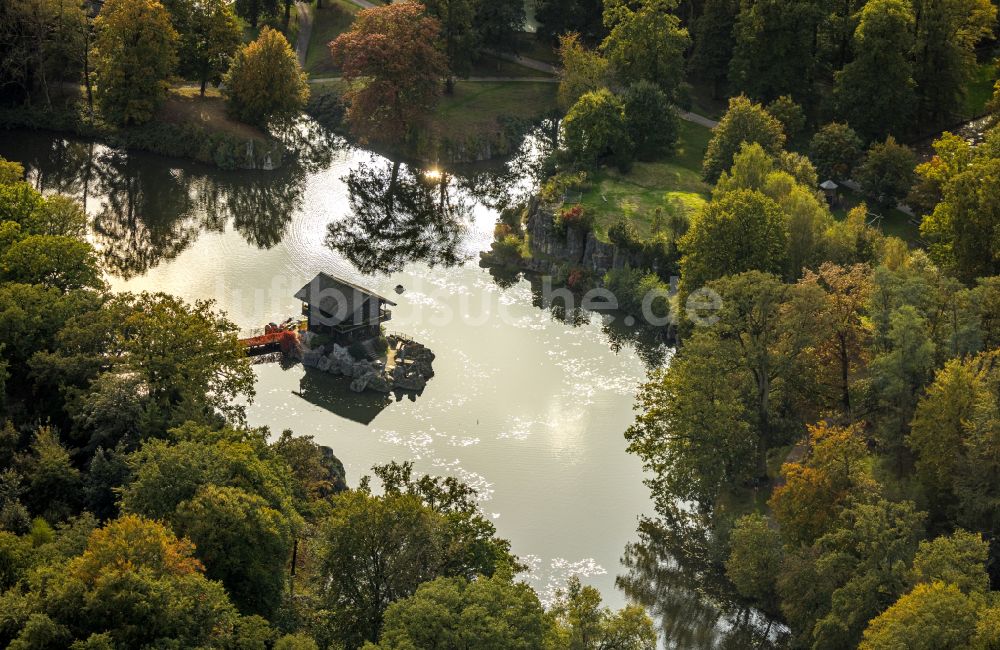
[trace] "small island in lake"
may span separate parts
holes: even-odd
[[[434,373],[432,366],[435,356],[433,352],[421,344],[399,334],[384,335],[382,323],[391,319],[391,308],[396,303],[368,289],[325,273],[321,273],[296,293],[295,297],[303,301],[303,314],[307,317],[305,330],[300,336],[300,346],[297,351],[305,367],[349,378],[351,391],[361,392],[367,389],[386,393],[396,390],[421,392]]]

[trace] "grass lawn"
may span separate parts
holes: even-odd
[[[581,204],[594,220],[594,231],[599,239],[606,240],[608,228],[619,220],[622,215],[628,215],[639,234],[645,236],[651,234],[656,209],[661,208],[664,212],[681,211],[689,213],[697,211],[709,197],[711,188],[701,180],[701,161],[711,133],[705,127],[682,121],[677,151],[665,161],[635,163],[626,175],[615,169],[604,168],[592,175],[580,200]]]
[[[197,124],[211,131],[220,131],[242,138],[249,138],[265,139],[265,134],[253,126],[233,120],[227,114],[224,100],[217,89],[208,87],[205,97],[200,97],[198,88],[191,87],[173,88],[157,115],[157,119],[166,122],[180,124]]]
[[[985,106],[991,97],[1000,69],[996,61],[978,65],[975,73],[967,91],[964,108],[964,116],[971,119],[985,115]]]
[[[491,57],[474,63],[470,75],[474,77],[499,77],[532,78],[550,79],[554,77],[546,72],[523,66],[513,62],[498,58]]]
[[[498,118],[504,116],[532,119],[540,117],[555,109],[556,84],[524,82],[467,82],[459,80],[452,95],[442,97],[431,122],[443,135],[456,134],[468,135],[477,132],[492,132],[498,128]]]
[[[518,52],[521,56],[541,61],[552,64],[559,64],[559,59],[558,54],[555,49],[548,44],[539,40],[536,34],[528,32],[521,32],[516,36]]]
[[[282,32],[294,49],[296,43],[298,30],[298,16],[297,9],[294,4],[290,7],[289,24],[287,30],[284,26],[284,6],[281,2],[278,13],[274,16],[262,16],[259,21],[258,26],[254,28],[244,21],[241,20],[243,41],[247,43],[257,39],[261,30],[265,25]]]
[[[360,7],[347,0],[325,0],[323,7],[319,9],[313,8],[313,25],[306,57],[305,69],[312,77],[331,76],[337,76],[340,72],[332,62],[329,51],[328,44],[338,36],[349,28]]]
[[[912,246],[919,245],[919,227],[911,222],[911,216],[897,209],[893,209],[886,213],[881,213],[882,219],[878,222],[884,234],[898,237]],[[863,196],[843,186],[839,190],[843,204],[832,210],[834,218],[839,220],[843,219],[850,210],[865,200]]]

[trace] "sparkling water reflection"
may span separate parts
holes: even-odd
[[[639,462],[627,454],[622,433],[632,420],[633,396],[648,364],[663,361],[663,349],[656,340],[642,341],[591,314],[561,314],[539,309],[538,286],[520,278],[500,285],[475,260],[490,244],[497,211],[529,186],[520,169],[427,178],[421,172],[342,145],[320,165],[289,165],[276,173],[228,172],[160,157],[128,153],[36,133],[7,133],[0,145],[0,155],[25,162],[38,188],[75,194],[85,201],[92,223],[91,237],[110,269],[109,282],[115,290],[172,292],[189,300],[212,298],[244,329],[299,313],[294,291],[321,270],[388,292],[399,284],[405,288],[388,328],[413,336],[436,352],[435,376],[418,399],[352,394],[332,378],[275,363],[256,365],[257,395],[249,410],[250,423],[313,435],[343,459],[352,485],[377,462],[413,460],[417,470],[458,476],[478,489],[484,510],[532,568],[528,577],[547,599],[571,573],[600,588],[612,606],[625,602],[613,583],[624,547],[634,538],[638,518],[650,509]]]

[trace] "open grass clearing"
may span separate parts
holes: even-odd
[[[919,226],[914,223],[914,218],[898,209],[893,209],[885,212],[873,207],[869,207],[869,222],[878,225],[884,234],[898,237],[912,246],[919,245],[920,238]],[[865,200],[860,194],[848,188],[842,186],[838,192],[841,198],[841,203],[832,212],[835,218],[839,220],[845,218],[848,212]]]
[[[986,105],[992,96],[995,84],[1000,73],[1000,63],[996,59],[995,61],[979,64],[967,89],[964,105],[964,117],[971,119],[978,118],[986,113]]]
[[[311,76],[318,77],[340,75],[340,70],[334,64],[331,58],[328,45],[338,36],[348,30],[361,7],[347,0],[326,0],[321,8],[312,7],[313,15],[313,25],[306,57],[305,69]]]
[[[681,212],[689,215],[699,210],[709,197],[711,189],[701,178],[701,161],[710,136],[710,130],[699,125],[682,121],[677,149],[673,155],[663,161],[635,163],[626,174],[612,168],[603,168],[591,175],[579,201],[593,219],[595,235],[606,242],[608,229],[624,216],[629,219],[640,236],[650,236],[656,229],[658,220],[673,212]]]
[[[207,88],[205,97],[199,96],[199,88],[186,86],[172,89],[163,105],[159,109],[157,119],[170,123],[197,125],[211,131],[217,131],[248,139],[254,138],[261,139],[266,137],[262,131],[250,125],[234,120],[227,114],[225,101],[216,88]]]
[[[443,134],[461,134],[467,136],[476,132],[493,132],[499,128],[498,118],[505,116],[526,119],[535,119],[543,116],[556,108],[556,85],[551,83],[513,82],[498,81],[494,82],[473,82],[457,81],[452,95],[443,96],[432,118],[432,124]]]

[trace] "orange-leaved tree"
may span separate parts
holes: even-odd
[[[351,129],[362,141],[392,144],[402,141],[410,131],[434,106],[442,90],[442,80],[447,73],[447,62],[441,49],[439,22],[426,14],[424,5],[410,0],[360,11],[350,30],[329,44],[335,63],[342,69],[344,79],[351,84],[345,96],[349,103],[346,118]]]

